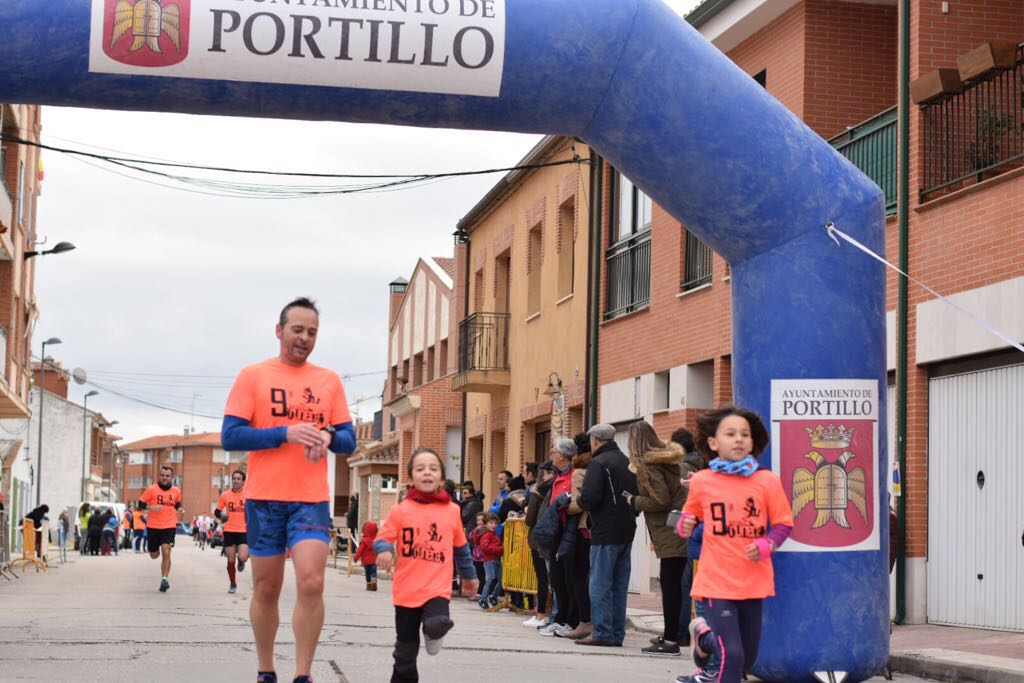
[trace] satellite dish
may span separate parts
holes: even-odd
[[[72,372],[72,377],[76,384],[82,385],[87,382],[87,374],[85,370],[80,367],[76,367]]]

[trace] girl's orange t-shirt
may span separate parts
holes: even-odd
[[[682,512],[694,515],[705,524],[699,566],[692,588],[692,596],[699,599],[712,598],[739,600],[763,598],[775,595],[772,560],[752,561],[746,556],[746,548],[758,538],[765,537],[770,524],[793,525],[791,507],[778,476],[770,471],[762,469],[747,477],[704,470],[694,474],[691,480],[689,494]]]
[[[447,504],[421,503],[408,498],[390,510],[377,539],[386,541],[395,547],[395,565],[392,591],[393,603],[398,606],[413,608],[421,606],[431,599],[438,597],[450,599],[452,587],[454,548],[464,546],[467,542],[462,524],[459,506],[453,502]]]

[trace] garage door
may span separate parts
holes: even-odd
[[[928,582],[927,617],[934,623],[1024,631],[1024,466],[1024,364],[932,379],[929,384],[928,511]]]

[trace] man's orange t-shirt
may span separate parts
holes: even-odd
[[[228,520],[223,527],[223,531],[242,533],[246,532],[245,509],[246,494],[244,489],[236,494],[232,489],[227,489],[220,497],[217,503],[217,509],[222,510],[227,510],[228,514]]]
[[[763,468],[749,477],[717,473],[708,469],[694,474],[691,480],[690,491],[682,512],[695,515],[704,525],[700,563],[692,588],[692,597],[737,600],[762,598],[775,595],[773,564],[770,560],[753,562],[746,555],[746,548],[758,538],[766,536],[770,524],[793,525],[791,509],[778,476]]]
[[[286,365],[276,357],[243,368],[236,379],[227,401],[225,415],[246,419],[250,426],[261,429],[310,423],[320,427],[350,422],[351,418],[343,385],[336,372],[308,363],[298,367]],[[322,459],[314,464],[305,459],[303,445],[282,443],[279,447],[249,452],[246,492],[247,499],[298,502],[322,502],[330,499],[327,477],[327,459]]]
[[[158,484],[153,484],[143,492],[139,500],[147,504],[147,527],[151,529],[163,529],[176,528],[178,519],[176,505],[182,501],[182,492],[178,487],[172,486],[166,491],[160,488]],[[148,509],[155,505],[163,506],[161,510],[155,512]]]
[[[413,608],[421,606],[436,597],[451,599],[454,548],[464,546],[467,542],[461,520],[460,509],[457,504],[420,503],[408,498],[391,509],[377,538],[395,546],[395,566],[392,590],[393,603],[397,606]]]

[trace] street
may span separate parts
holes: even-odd
[[[257,665],[248,620],[248,602],[251,589],[249,568],[239,576],[239,593],[228,595],[225,562],[218,549],[201,551],[182,536],[174,552],[170,592],[158,593],[159,565],[147,555],[122,552],[119,557],[86,557],[69,552],[69,562],[37,575],[32,570],[17,581],[0,581],[0,678],[6,681],[144,681],[148,683],[216,681],[252,681]],[[541,637],[520,625],[523,618],[508,613],[486,614],[466,600],[455,600],[452,611],[456,624],[439,657],[419,656],[421,679],[424,683],[498,681],[521,677],[533,681],[563,681],[570,674],[574,680],[666,682],[693,668],[688,656],[655,659],[638,653],[648,636],[630,631],[624,649],[587,650],[560,639]],[[379,593],[365,592],[361,571],[350,576],[328,565],[325,592],[326,618],[312,677],[319,683],[388,681],[394,632],[388,581],[382,581]],[[282,624],[278,635],[277,668],[281,681],[289,681],[293,672],[290,615],[294,598],[293,577],[289,564],[282,600]],[[897,675],[899,681],[920,680]]]

